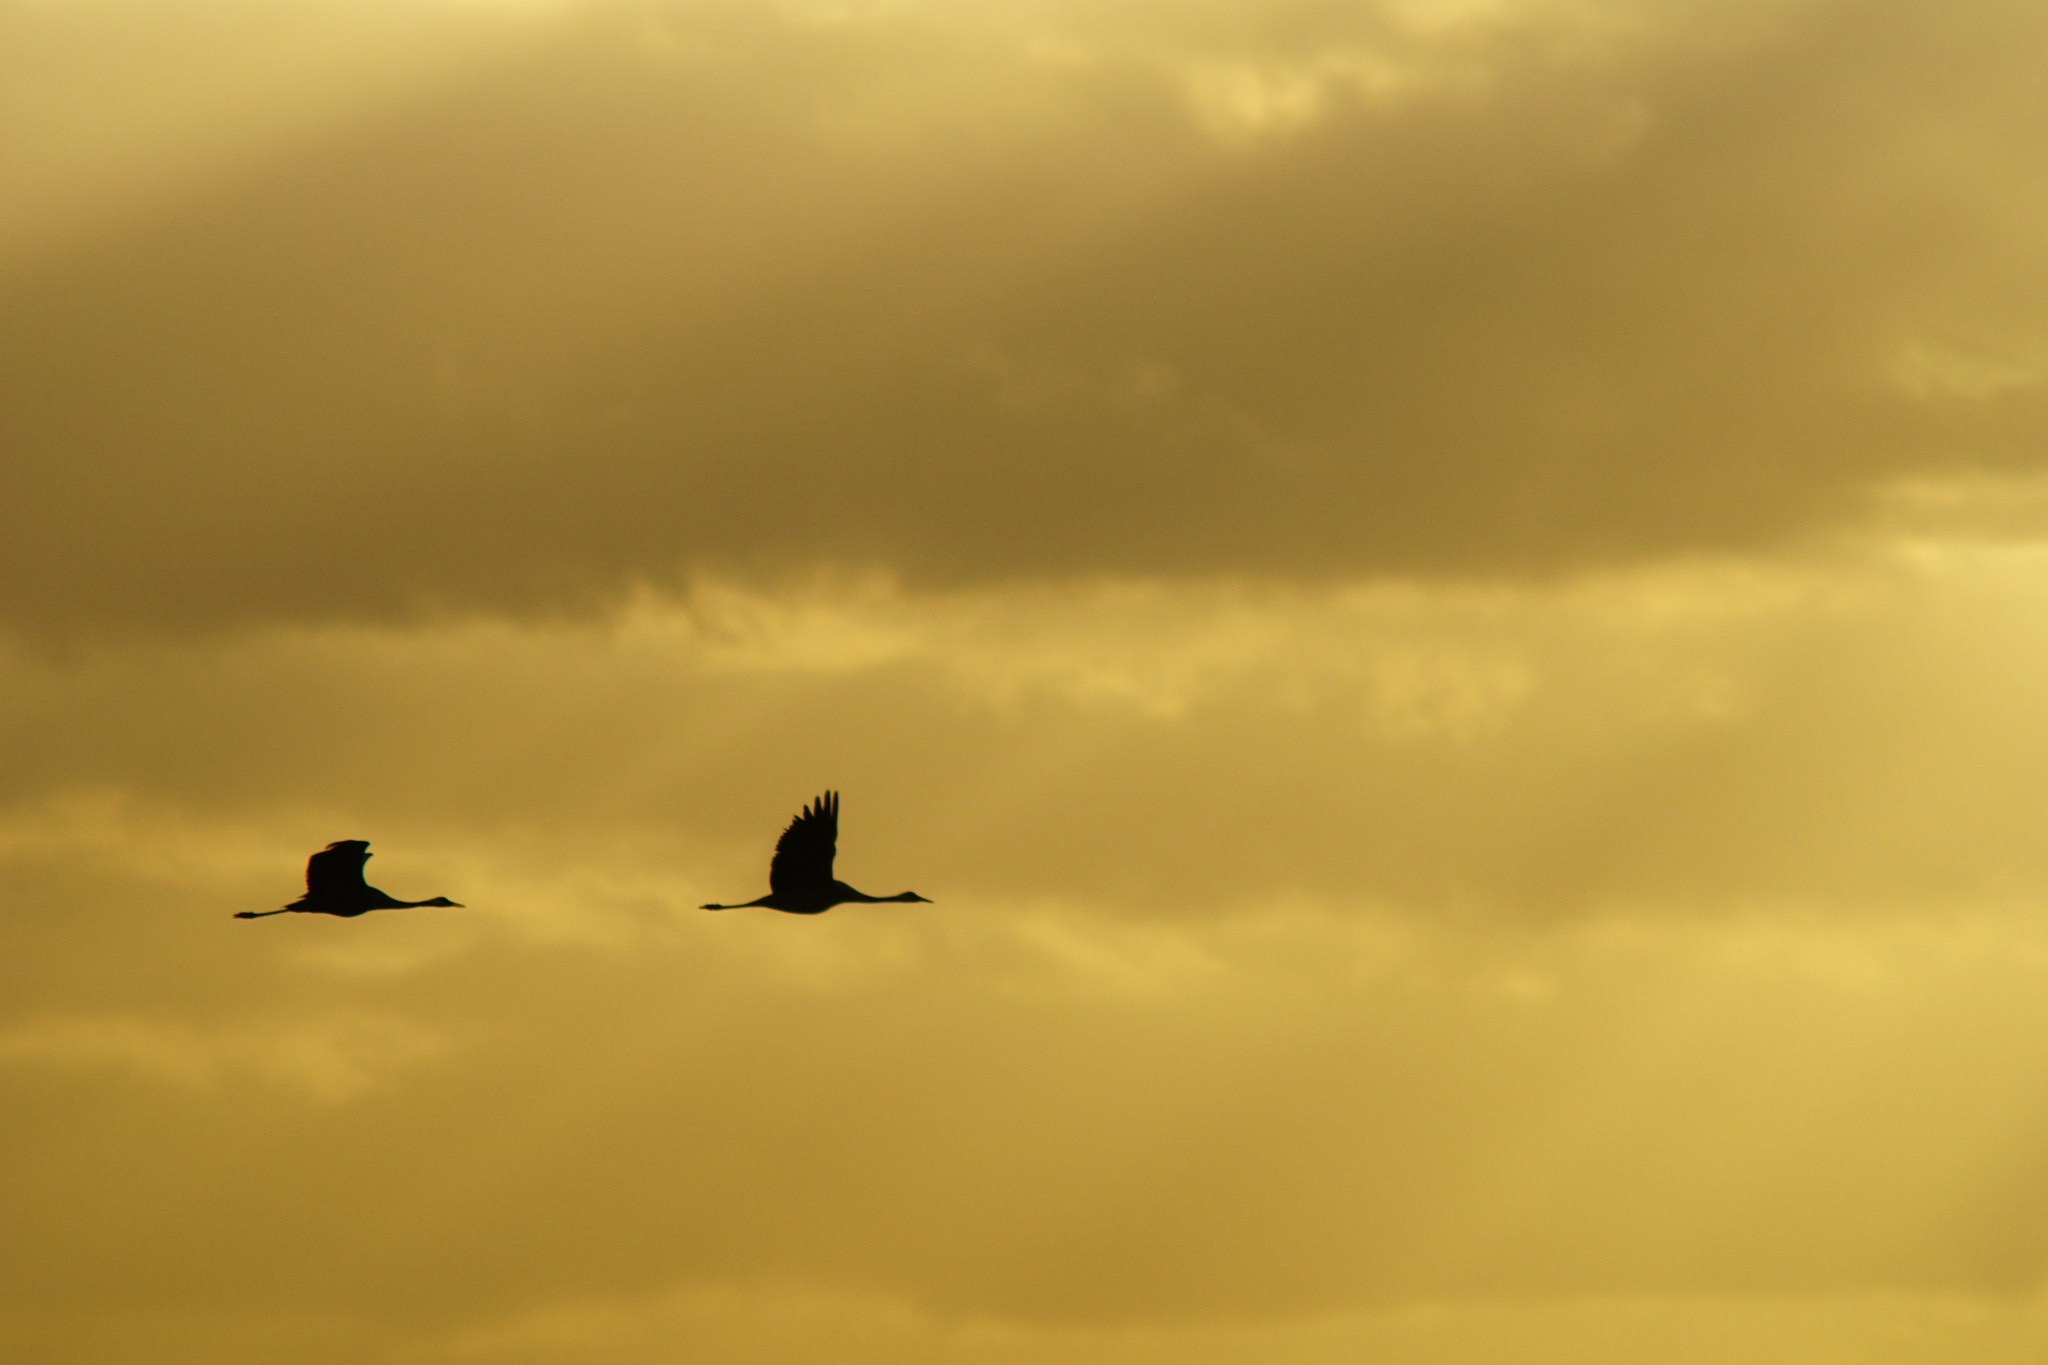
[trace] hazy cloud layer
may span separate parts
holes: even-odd
[[[2048,1353],[2048,868],[2037,815],[2048,750],[2048,490],[2041,8],[2024,4],[1641,0],[521,3],[0,2],[0,1155],[0,1357],[43,1362],[1008,1365],[1636,1365],[2017,1365]],[[844,792],[840,876],[934,899],[810,917],[695,908],[758,894],[782,822],[825,787]],[[368,838],[378,885],[466,908],[234,921],[293,898],[310,851]]]
[[[203,1031],[180,1023],[118,1016],[38,1018],[0,1034],[0,1065],[28,1063],[67,1068],[115,1068],[157,1082],[202,1090],[215,1089],[225,1077],[245,1074],[302,1091],[313,1099],[336,1103],[357,1097],[373,1084],[375,1073],[385,1067],[418,1062],[444,1049],[442,1041],[387,1018],[346,1016],[233,1031]]]
[[[122,813],[121,792],[214,819],[262,812],[262,830],[230,845],[235,861],[151,870],[229,879],[344,836],[457,842],[488,834],[496,867],[567,858],[605,872],[554,891],[622,906],[731,898],[760,879],[767,838],[817,788],[847,789],[853,881],[888,894],[912,871],[952,893],[1178,915],[1238,909],[1293,895],[1531,920],[1621,906],[1786,902],[1851,907],[2035,894],[2048,878],[2026,791],[2048,756],[2037,633],[2037,548],[1930,542],[1800,565],[1697,564],[1538,589],[1281,588],[1148,584],[920,595],[873,581],[774,594],[702,583],[679,605],[652,596],[611,624],[307,630],[0,660],[10,705],[0,720],[0,802],[30,804],[38,830],[98,830],[66,854],[132,862],[157,836]],[[475,869],[426,865],[420,897]],[[658,866],[696,869],[687,885],[647,882]],[[280,904],[288,886],[239,893]],[[578,912],[575,934],[609,933]]]
[[[1560,567],[1751,544],[1854,515],[1873,482],[1915,471],[2031,467],[2039,458],[2048,322],[2041,313],[2043,15],[2031,4],[1751,4],[643,5],[364,12],[308,6],[287,23],[229,5],[167,45],[211,92],[156,132],[125,92],[135,54],[82,37],[127,20],[107,1],[9,12],[39,117],[10,143],[29,195],[0,284],[0,405],[11,483],[0,517],[0,604],[15,627],[388,616],[436,604],[511,609],[590,602],[685,573],[887,568],[927,583],[1103,573],[1466,574],[1514,579]]]
[[[774,1365],[797,1358],[926,1365],[1347,1365],[1362,1359],[1393,1365],[1634,1365],[1648,1357],[1678,1365],[1723,1365],[1730,1360],[1795,1361],[1803,1365],[2033,1365],[2045,1341],[2042,1304],[1948,1296],[1856,1295],[1807,1298],[1586,1300],[1563,1304],[1502,1301],[1222,1325],[1103,1328],[1042,1326],[925,1314],[898,1300],[784,1286],[720,1287],[617,1300],[577,1300],[447,1331],[394,1335],[363,1319],[323,1314],[158,1313],[103,1315],[84,1332],[50,1330],[47,1319],[0,1319],[0,1340],[26,1358],[55,1365],[84,1365],[141,1355],[169,1364],[266,1365],[284,1355],[311,1365],[358,1365],[365,1360],[530,1365],[633,1365],[685,1356],[722,1365]]]
[[[443,931],[427,917],[236,925],[200,886],[141,905],[117,883],[63,907],[84,931],[37,955],[47,974],[96,969],[79,997],[157,981],[160,1047],[195,1036],[178,1018],[258,1005],[279,1037],[338,1009],[371,1010],[468,1039],[462,1051],[393,1067],[348,1096],[230,1076],[207,1088],[110,1070],[88,1055],[0,1066],[13,1125],[6,1138],[5,1320],[215,1314],[217,1342],[239,1317],[355,1321],[383,1359],[409,1340],[468,1341],[483,1358],[586,1342],[648,1361],[700,1340],[781,1340],[780,1316],[668,1315],[641,1300],[735,1286],[814,1285],[831,1297],[911,1306],[911,1345],[930,1319],[1014,1325],[1023,1358],[1060,1359],[1058,1327],[1167,1329],[1227,1346],[1230,1325],[1435,1304],[1455,1327],[1483,1302],[1849,1296],[1888,1292],[1982,1303],[2029,1293],[2048,1259],[2039,1228],[2047,943],[2030,913],[1837,918],[1789,913],[1679,924],[1637,917],[1522,938],[1310,908],[1127,931],[1088,910],[1033,912],[956,894],[909,920],[708,916],[677,907],[619,948],[547,945],[522,934],[482,882],[469,947],[378,976],[312,955],[317,949],[404,953]],[[1885,1320],[1868,1305],[1816,1334],[1853,1343]],[[1598,1313],[1560,1336],[1556,1359],[1603,1331]],[[943,1337],[933,1358],[977,1358]],[[886,1334],[858,1359],[894,1359]]]
[[[922,594],[871,581],[774,594],[704,583],[681,605],[650,598],[611,624],[282,630],[11,657],[0,868],[10,897],[0,971],[0,1086],[25,1122],[6,1136],[7,1332],[89,1342],[58,1319],[148,1323],[172,1308],[215,1344],[340,1334],[358,1358],[651,1359],[696,1345],[745,1361],[799,1330],[753,1296],[820,1295],[822,1327],[881,1359],[1146,1359],[1185,1339],[1227,1361],[1379,1341],[1391,1359],[1516,1360],[1488,1300],[1541,1302],[1561,1361],[1673,1334],[1698,1295],[1806,1300],[1792,1331],[1862,1360],[1958,1340],[2021,1356],[2040,1339],[2037,1313],[1987,1307],[2043,1277],[2044,868],[2026,797],[2042,761],[2039,549],[1929,540],[1801,565],[1705,564],[1509,590],[1136,585]],[[883,892],[915,885],[938,904],[824,916],[702,915],[696,902],[757,891],[771,839],[796,802],[827,782],[847,790],[841,874]],[[288,899],[306,851],[347,835],[376,840],[375,880],[405,896],[451,891],[469,910],[237,924],[227,914]],[[1415,1338],[1386,1312],[1443,1304],[1442,1332]],[[1731,1307],[1715,1330],[1761,1339]]]

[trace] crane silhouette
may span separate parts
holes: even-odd
[[[704,904],[704,910],[762,907],[798,914],[819,914],[841,903],[932,902],[910,890],[894,896],[871,896],[833,878],[838,816],[838,793],[827,791],[795,816],[778,840],[769,873],[771,893],[742,905]]]
[[[371,856],[367,840],[345,840],[332,843],[324,850],[310,856],[306,871],[307,892],[298,900],[275,910],[264,912],[237,912],[234,917],[248,919],[290,912],[319,913],[351,918],[378,909],[426,907],[461,907],[445,897],[410,902],[395,899],[379,889],[366,884],[363,868]]]

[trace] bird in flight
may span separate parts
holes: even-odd
[[[778,840],[769,873],[771,893],[743,905],[705,904],[703,910],[763,907],[799,914],[819,914],[841,903],[932,902],[910,890],[894,896],[871,896],[833,878],[838,816],[838,794],[828,791],[804,808],[790,823]]]
[[[378,909],[425,907],[460,907],[458,903],[443,897],[411,902],[394,899],[379,889],[365,884],[363,868],[370,856],[367,840],[345,840],[332,843],[324,850],[311,855],[306,868],[307,892],[298,900],[275,910],[263,912],[237,912],[234,918],[255,918],[289,912],[316,913],[353,917]]]

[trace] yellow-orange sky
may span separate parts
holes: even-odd
[[[2048,1356],[2048,562],[2048,10],[2024,0],[378,0],[0,0],[0,1357],[33,1362],[1010,1365],[2018,1365]],[[936,904],[704,915],[697,904],[758,895],[775,833],[826,787],[843,792],[840,876]],[[234,922],[296,895],[306,855],[335,838],[372,840],[376,884],[467,908]]]

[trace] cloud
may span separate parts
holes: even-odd
[[[70,240],[91,239],[142,217],[165,196],[214,192],[304,141],[327,136],[520,52],[548,27],[525,5],[473,7],[387,0],[341,5],[312,0],[280,6],[221,0],[169,4],[85,0],[59,6],[10,4],[0,16],[0,75],[10,92],[15,116],[0,136],[10,181],[0,204],[0,268],[31,269]]]
[[[430,1061],[449,1050],[449,1040],[398,1019],[363,1015],[233,1026],[200,1027],[180,1021],[125,1017],[42,1018],[0,1029],[0,1064],[43,1064],[70,1069],[115,1068],[151,1081],[198,1090],[211,1090],[230,1077],[247,1076],[295,1090],[317,1103],[334,1104],[356,1099],[376,1085],[381,1074]]]
[[[1790,1358],[1897,1365],[1961,1358],[2018,1363],[2040,1348],[2042,1328],[2039,1304],[1899,1294],[1766,1300],[1592,1299],[1560,1304],[1451,1301],[1403,1310],[1185,1328],[1159,1324],[1106,1330],[931,1317],[906,1304],[790,1287],[725,1287],[659,1295],[637,1303],[566,1304],[422,1346],[421,1359],[636,1362],[683,1349],[737,1362],[780,1360],[821,1351],[842,1359],[929,1362],[934,1365],[1015,1365],[1052,1360],[1124,1365],[1198,1361],[1200,1365],[1247,1365],[1279,1359],[1324,1365],[1363,1358],[1412,1365],[1509,1358],[1531,1362],[1627,1363],[1649,1355],[1686,1365],[1739,1357],[1770,1361]]]
[[[1824,913],[1676,926],[1649,916],[1511,938],[1398,919],[1372,943],[1345,913],[1258,914],[1131,933],[1084,909],[1055,917],[962,905],[951,920],[868,929],[855,919],[696,917],[668,941],[624,953],[481,951],[386,992],[460,1022],[468,1044],[408,1078],[327,1106],[276,1103],[229,1082],[258,1055],[213,1050],[222,1085],[118,1088],[53,1082],[45,1067],[140,1063],[139,1033],[75,1021],[10,1033],[9,1102],[36,1122],[9,1160],[36,1183],[17,1198],[11,1298],[130,1314],[162,1302],[371,1320],[382,1334],[481,1358],[584,1349],[648,1359],[673,1340],[781,1341],[760,1317],[934,1352],[1156,1349],[1195,1336],[1247,1351],[1268,1332],[1403,1332],[1401,1313],[1434,1305],[1461,1332],[1503,1298],[1562,1312],[1576,1301],[1900,1293],[1915,1301],[2025,1296],[2048,1263],[2037,1225],[2044,940],[2030,910],[1955,920],[1868,917],[1850,933]],[[794,974],[752,942],[776,937],[868,970]],[[1832,959],[1846,945],[1867,967],[1845,978]],[[876,934],[913,952],[877,965]]]
[[[1972,485],[1897,503],[1898,537],[1781,563],[1709,561],[1521,587],[1153,581],[925,591],[870,578],[775,590],[704,579],[679,599],[652,593],[607,621],[291,629],[0,658],[8,693],[0,834],[33,863],[89,856],[158,887],[215,885],[213,909],[272,908],[293,896],[306,854],[339,837],[371,838],[390,889],[486,907],[444,925],[457,938],[474,922],[569,940],[630,942],[669,908],[756,895],[775,833],[799,804],[827,786],[849,793],[841,873],[863,888],[1172,915],[1216,913],[1294,895],[1520,918],[1573,917],[1624,904],[1824,903],[1847,907],[2000,900],[2048,884],[2023,795],[2042,756],[2034,542],[1985,540],[1991,511],[2032,497]]]
[[[2028,792],[2040,767],[2040,547],[1918,530],[1794,562],[1706,561],[1524,585],[1142,581],[933,590],[862,578],[771,590],[712,578],[599,621],[282,627],[6,654],[0,946],[14,1225],[31,1229],[0,1275],[19,1301],[139,1315],[156,1303],[368,1323],[372,1336],[545,1357],[591,1303],[616,1354],[754,1325],[634,1307],[660,1295],[804,1284],[837,1302],[909,1306],[915,1350],[970,1354],[948,1323],[1019,1324],[1028,1341],[1481,1300],[1804,1295],[1909,1287],[1916,1298],[2028,1294],[2048,1261],[2038,1230],[2044,887]],[[839,872],[863,886],[921,888],[937,905],[812,918],[698,914],[696,901],[753,894],[794,804],[828,783],[847,792]],[[235,923],[226,913],[289,899],[308,850],[351,835],[374,839],[391,889],[461,897],[466,911]]]
[[[432,82],[223,173],[154,190],[142,210],[0,277],[0,398],[15,477],[0,540],[13,628],[394,618],[442,608],[522,613],[617,603],[636,583],[880,568],[934,586],[1102,575],[1455,576],[1514,581],[1559,570],[1758,545],[1854,516],[1876,482],[1959,469],[2032,467],[2043,410],[2029,376],[2048,324],[2033,307],[2039,194],[2030,7],[1989,1],[1924,9],[1843,4],[1336,6],[592,6],[563,14]]]
[[[775,588],[712,578],[597,620],[251,627],[231,635],[109,639],[0,657],[0,887],[0,1086],[10,1113],[0,1319],[144,1324],[176,1304],[167,1339],[287,1343],[323,1324],[389,1354],[652,1359],[843,1333],[877,1358],[1169,1357],[1198,1339],[1224,1359],[1382,1342],[1393,1359],[1470,1358],[1527,1327],[1567,1359],[1720,1320],[1745,1345],[1768,1335],[1760,1298],[1809,1303],[1812,1341],[1860,1343],[1969,1304],[1957,1341],[2023,1354],[2038,1327],[2017,1308],[2048,1266],[2040,1220],[2045,869],[2028,797],[2042,762],[2039,545],[1919,527],[1794,561],[1692,561],[1535,584],[1286,584],[1225,578],[926,588],[874,576]],[[826,784],[847,793],[838,870],[860,886],[919,888],[938,903],[817,917],[699,913],[697,902],[753,895],[792,806]],[[288,899],[309,851],[336,837],[370,837],[391,890],[453,893],[465,910],[236,923],[227,912]]]
[[[1279,1359],[1324,1365],[1363,1358],[1412,1365],[1509,1358],[1531,1362],[1627,1363],[1650,1355],[1682,1365],[1741,1358],[1774,1361],[1797,1349],[1800,1359],[1897,1365],[1956,1358],[2015,1363],[2029,1359],[2043,1341],[2040,1306],[1902,1294],[1769,1300],[1593,1299],[1564,1304],[1446,1302],[1413,1309],[1188,1328],[1161,1325],[1107,1330],[935,1319],[902,1304],[785,1288],[675,1293],[635,1304],[570,1304],[467,1333],[422,1351],[423,1359],[637,1361],[680,1350],[716,1353],[721,1360],[766,1362],[822,1351],[841,1359],[996,1365],[1046,1361],[1247,1365]]]
[[[2038,14],[2008,0],[1913,8],[1816,0],[689,4],[243,9],[123,26],[127,0],[0,16],[0,78],[25,90],[0,212],[0,897],[0,1355],[39,1360],[1298,1360],[2031,1360],[2041,1355],[2043,987],[2044,535]],[[937,902],[801,918],[694,910],[758,892],[782,822],[823,787],[846,793],[840,875]],[[307,853],[344,836],[372,840],[383,885],[466,910],[233,922],[294,895]]]
[[[1436,1365],[1509,1358],[1535,1365],[1625,1365],[1651,1357],[1677,1365],[1717,1365],[1730,1359],[1814,1362],[1818,1365],[1932,1365],[1962,1359],[1987,1365],[2031,1365],[2044,1342],[2041,1303],[1894,1292],[1810,1297],[1586,1299],[1561,1303],[1449,1301],[1396,1310],[1188,1327],[1161,1325],[1100,1329],[944,1318],[895,1300],[796,1286],[725,1286],[674,1290],[635,1298],[563,1302],[441,1333],[415,1334],[336,1315],[216,1312],[102,1315],[90,1323],[22,1315],[0,1318],[0,1342],[25,1358],[74,1365],[145,1354],[168,1365],[263,1365],[284,1355],[325,1365],[365,1361],[623,1365],[685,1356],[743,1365],[825,1356],[854,1365],[1262,1365],[1273,1360],[1332,1365],[1364,1358],[1396,1365]]]
[[[0,846],[33,865],[87,858],[158,889],[215,886],[212,909],[270,908],[292,897],[307,853],[338,837],[372,839],[385,883],[401,894],[447,893],[479,909],[421,931],[467,942],[471,926],[590,945],[631,943],[674,908],[755,895],[775,833],[799,803],[829,785],[849,793],[840,872],[865,888],[1170,915],[1219,913],[1293,896],[1540,920],[1631,904],[1823,903],[1846,907],[2005,898],[2048,883],[2022,798],[2043,742],[2031,703],[2040,663],[2027,643],[2039,604],[2027,542],[1904,536],[1794,563],[1705,562],[1521,587],[1155,581],[927,592],[873,579],[774,591],[706,579],[679,600],[651,593],[608,621],[448,628],[319,627],[7,657]]]

